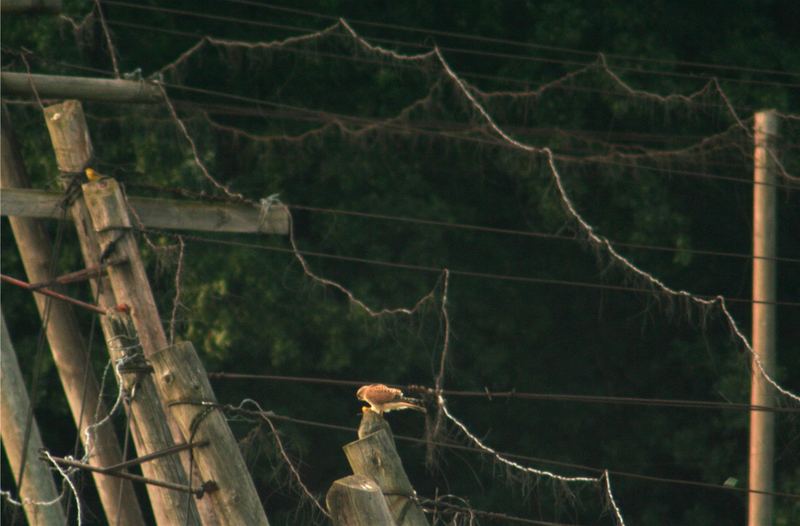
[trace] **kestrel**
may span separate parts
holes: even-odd
[[[382,384],[372,384],[363,386],[359,388],[356,394],[358,399],[369,404],[369,409],[380,415],[386,412],[396,410],[411,409],[423,412],[427,411],[422,405],[421,400],[405,397],[403,393],[400,389],[392,388]]]

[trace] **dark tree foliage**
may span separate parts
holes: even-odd
[[[255,201],[277,193],[284,203],[570,236],[575,240],[502,234],[293,209],[297,245],[303,250],[428,267],[555,281],[530,283],[453,274],[449,284],[448,311],[452,330],[445,388],[749,402],[749,361],[717,309],[702,309],[660,293],[620,291],[612,287],[649,288],[589,244],[562,207],[546,158],[504,146],[432,59],[424,63],[396,62],[366,51],[343,33],[277,49],[208,45],[169,70],[158,72],[205,35],[228,40],[270,41],[329,27],[333,20],[261,7],[255,2],[146,1],[133,4],[102,2],[123,74],[160,77],[213,177]],[[566,189],[578,210],[600,234],[624,244],[664,246],[673,252],[620,246],[622,255],[674,288],[741,299],[750,296],[750,259],[697,254],[696,250],[751,253],[752,140],[729,113],[729,101],[749,128],[753,111],[772,107],[785,114],[800,112],[797,77],[745,69],[800,72],[800,7],[792,1],[602,3],[572,0],[529,2],[361,2],[330,0],[294,2],[289,7],[346,18],[369,42],[410,55],[439,46],[452,68],[483,93],[545,89],[536,95],[477,97],[516,141],[552,149]],[[370,317],[339,292],[307,277],[292,254],[186,239],[175,333],[195,344],[209,370],[433,385],[444,337],[440,274],[309,256],[308,263],[317,275],[338,281],[375,309],[411,305],[434,288],[435,298],[412,316]],[[721,484],[731,478],[747,486],[747,412],[452,397],[449,408],[496,450],[620,471]],[[436,466],[425,466],[426,447],[402,442],[399,450],[419,495],[458,494],[476,508],[562,523],[613,524],[602,490],[592,485],[562,485],[508,471],[473,453],[440,449]],[[226,198],[204,178],[165,106],[85,103],[100,170],[121,180],[130,194]],[[12,70],[76,75],[107,76],[112,68],[102,30],[89,1],[65,1],[65,18],[9,15],[2,19],[3,66]],[[615,497],[628,524],[741,524],[748,503],[745,494],[611,476]],[[213,383],[220,401],[233,404],[250,397],[277,414],[355,427],[359,408],[351,387],[218,380]],[[273,525],[315,521],[307,503],[301,505],[269,431],[258,423],[234,420],[234,427]],[[275,420],[308,488],[322,497],[332,481],[349,473],[341,448],[353,435]],[[48,449],[68,455],[76,439],[52,363],[45,358],[33,398]],[[55,163],[38,107],[12,103],[10,112],[35,187],[55,188]],[[168,323],[173,307],[178,256],[173,235],[150,234],[141,244],[162,316]],[[3,309],[26,373],[32,377],[40,321],[28,294],[3,287]],[[789,390],[800,391],[800,309],[782,304],[778,309],[778,378]],[[797,416],[776,415],[776,490],[800,494]],[[781,178],[779,255],[800,259],[800,208],[790,182]],[[690,101],[657,99],[629,91],[599,66],[561,82],[563,76],[597,60],[598,49],[622,81],[642,92],[692,94],[716,76],[726,96],[710,89]],[[789,174],[799,174],[800,121],[783,118],[778,151]],[[797,303],[800,281],[797,262],[779,262],[779,300]],[[71,226],[66,223],[58,268],[65,273],[82,266]],[[396,434],[424,437],[426,423],[415,413],[389,416]],[[10,230],[3,220],[3,273],[24,275]],[[799,501],[777,498],[776,524],[800,521]],[[198,236],[287,248],[288,240],[275,236]],[[736,322],[749,335],[750,303],[729,304]],[[93,523],[103,523],[102,512],[87,483],[84,501]],[[629,159],[611,154],[683,150],[687,153]],[[531,462],[531,466],[568,475],[597,473]],[[498,41],[463,39],[452,32],[533,44],[527,48]],[[98,376],[106,365],[98,336],[93,351]],[[686,61],[744,66],[728,69],[685,65]],[[87,299],[88,289],[73,285],[66,292]],[[447,425],[442,438],[467,443]],[[4,470],[3,489],[12,489],[11,479]],[[436,30],[408,32],[398,25]],[[576,281],[609,288],[564,284]]]

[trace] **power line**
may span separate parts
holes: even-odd
[[[245,96],[232,94],[208,89],[164,82],[164,86],[174,89],[256,104],[292,110],[311,115],[324,116],[331,119],[337,119],[359,123],[380,124],[389,129],[394,129],[401,133],[416,132],[420,134],[446,137],[457,140],[513,149],[518,150],[514,146],[498,139],[490,138],[483,138],[461,135],[435,130],[429,130],[403,124],[389,124],[379,119],[369,118],[312,109]],[[792,186],[776,183],[755,182],[751,180],[696,171],[664,168],[636,164],[635,168],[676,175],[727,181],[750,185],[759,184],[790,190],[796,189]],[[630,167],[635,166],[630,163],[600,159],[581,159],[580,157],[558,154],[555,158],[563,162],[591,164],[604,164],[613,166]]]
[[[484,398],[491,401],[495,398],[529,400],[628,405],[699,409],[712,409],[790,413],[800,413],[800,407],[774,407],[727,402],[629,397],[540,393],[509,391],[486,391],[442,390],[444,396],[455,397]],[[207,376],[211,379],[232,380],[253,380],[287,382],[356,387],[376,383],[368,380],[342,380],[326,378],[220,372],[209,372]],[[435,394],[433,388],[414,384],[410,385],[390,384],[411,393]]]
[[[207,38],[213,40],[219,40],[225,43],[238,43],[238,41],[226,41],[217,37],[177,30],[166,29],[134,23],[108,20],[109,25],[124,27],[195,39]],[[385,66],[389,64],[385,61],[354,56],[318,51],[307,51],[289,47],[285,47],[280,50],[289,53],[307,56],[320,57]],[[512,83],[528,89],[533,82],[516,78],[471,72],[462,72],[461,76],[474,79],[480,79],[503,83]],[[549,89],[599,94],[620,97],[631,97],[630,93],[563,84],[553,84]],[[682,100],[683,104],[715,108],[730,109],[726,104],[715,104],[690,100]],[[413,70],[421,70],[420,66],[402,63],[391,63],[392,67]],[[736,108],[743,111],[755,111],[754,107],[737,104]],[[521,92],[517,95],[525,95],[525,92]],[[495,92],[486,92],[490,95]]]
[[[288,208],[315,212],[344,215],[410,223],[498,234],[513,235],[527,237],[575,241],[580,242],[581,240],[574,236],[492,227],[469,224],[464,224],[417,218],[339,209],[326,208],[293,204],[288,204]],[[654,245],[618,242],[613,240],[612,245],[628,248],[675,253],[689,253],[702,255],[748,259],[771,259],[777,261],[792,263],[800,263],[800,258],[757,256],[748,254],[697,249],[683,249],[672,247]]]
[[[499,147],[510,147],[506,142],[492,139],[483,139],[471,136],[457,135],[437,130],[431,130],[405,124],[391,125],[384,122],[379,119],[340,114],[279,103],[207,89],[168,83],[163,83],[169,87],[175,89],[270,106],[274,106],[305,115],[313,115],[321,117],[327,122],[339,119],[358,123],[377,124],[382,124],[385,128],[402,133],[416,132],[423,135],[441,136],[461,141],[471,142]],[[755,182],[749,179],[697,171],[668,168],[621,162],[597,157],[587,158],[571,155],[559,154],[555,157],[560,161],[569,163],[602,164],[612,166],[627,167],[681,176],[700,178],[751,185],[758,184],[789,190],[795,190],[794,186],[777,183]],[[192,102],[190,105],[204,107],[202,103]]]
[[[333,209],[291,204],[288,208],[318,212],[363,217],[453,228],[483,232],[539,238],[564,240],[581,242],[574,236],[499,228],[422,219],[337,209]],[[800,258],[791,258],[756,256],[746,254],[695,249],[682,249],[671,247],[641,244],[612,242],[616,246],[639,249],[677,253],[691,253],[703,255],[749,259],[772,259],[779,261],[793,263],[800,263]]]
[[[431,510],[423,510],[427,513],[435,513],[441,509],[455,513],[461,513],[471,517],[483,517],[492,520],[504,521],[505,524],[510,522],[543,526],[580,526],[575,524],[558,523],[509,515],[505,513],[481,510],[466,506],[461,506],[443,502],[441,498],[437,499],[422,498],[418,496],[413,498],[418,501],[421,506],[431,505],[435,509]]]
[[[516,126],[512,125],[506,128],[515,133],[532,135],[561,134],[572,136],[588,141],[596,141],[595,137],[613,137],[621,141],[643,141],[661,143],[668,143],[679,139],[690,140],[696,140],[705,137],[704,135],[688,134],[675,134],[647,132],[578,129],[555,127]],[[254,110],[246,106],[204,103],[195,103],[184,100],[175,100],[174,102],[190,107],[194,105],[199,109],[205,109],[208,113],[239,116],[260,116],[287,117],[299,120],[296,113],[262,109]],[[425,126],[447,128],[457,128],[460,123],[456,121],[441,121],[433,120],[420,123]],[[318,123],[318,119],[308,119]]]
[[[508,45],[527,48],[576,54],[581,56],[596,57],[601,52],[582,50],[560,46],[547,45],[479,35],[406,26],[397,24],[385,23],[347,17],[349,22],[358,25],[457,38],[467,40]],[[798,77],[800,74],[786,71],[742,66],[733,66],[724,64],[667,59],[661,59],[603,52],[606,57],[623,60],[667,64],[694,67],[703,67],[715,69],[769,74],[783,76]],[[228,2],[303,15],[328,20],[337,21],[340,17],[312,11],[247,0],[224,0]]]
[[[800,494],[796,494],[784,492],[774,492],[729,486],[690,480],[655,476],[617,470],[605,469],[574,463],[560,461],[512,453],[499,452],[502,456],[526,461],[587,471],[601,474],[607,471],[610,474],[621,477],[660,483],[688,486],[739,493],[755,493],[796,500],[800,500]],[[268,418],[309,426],[351,433],[357,433],[358,429],[353,427],[327,423],[313,420],[290,417],[267,412]],[[410,436],[394,434],[395,439],[402,441],[476,453],[483,455],[490,455],[485,451],[476,447],[447,442],[430,441]],[[246,414],[251,413],[260,415],[260,411],[247,410],[231,405],[216,404],[225,410]]]
[[[115,0],[104,0],[106,4],[135,9],[220,21],[302,32],[314,32],[318,30],[313,28],[292,26],[226,16],[177,9],[143,5]],[[570,60],[556,59],[526,55],[521,55],[438,46],[443,51],[453,53],[538,62],[553,63],[583,67],[590,65],[591,63]],[[710,80],[711,77],[695,74],[654,70],[642,71],[637,68],[621,66],[617,66],[616,70],[644,74]],[[768,81],[722,77],[715,77],[719,80],[738,83],[787,87],[800,87],[800,84],[775,81]],[[369,37],[372,41],[402,46],[428,49],[430,46],[413,42],[395,40],[378,37]]]
[[[346,55],[320,51],[309,51],[285,46],[281,51],[298,55],[316,57],[330,58],[352,62],[387,66],[388,62],[377,59],[371,59],[358,56]],[[225,40],[206,35],[171,29],[166,29],[134,23],[108,20],[109,25],[153,32],[194,39],[211,38],[219,40]],[[460,74],[466,78],[486,80],[501,83],[512,83],[527,89],[533,82],[511,77],[470,72],[464,72]],[[551,89],[598,94],[622,97],[629,97],[629,94],[620,92],[587,87],[568,85],[554,85]],[[402,63],[391,63],[392,67],[410,70],[421,70],[420,66]],[[702,103],[693,101],[684,101],[684,103],[701,106],[723,108],[728,108],[721,104]],[[737,105],[738,110],[754,111],[753,107]]]
[[[582,242],[578,237],[560,234],[486,226],[485,225],[467,224],[405,216],[400,216],[334,208],[330,208],[296,204],[284,203],[288,208],[316,213],[334,214],[431,226],[497,234],[536,238],[561,240],[575,242]],[[737,258],[750,260],[757,259],[772,260],[787,263],[800,263],[800,258],[787,257],[755,256],[751,254],[700,249],[668,247],[669,246],[610,241],[615,246],[637,249],[673,253],[685,253],[709,256]],[[206,194],[158,185],[133,182],[126,185],[130,187],[153,191],[166,192],[183,197],[198,198],[213,202],[218,201],[229,202],[229,199],[212,197]]]
[[[169,83],[163,83],[168,87],[197,93],[221,97],[256,104],[260,104],[312,114],[327,116],[339,119],[358,121],[366,121],[374,124],[376,120],[367,118],[311,109],[249,97],[201,88]],[[738,178],[685,170],[669,169],[637,165],[638,168],[668,173],[730,181],[751,185],[753,181]],[[505,146],[504,141],[492,140],[483,140],[472,137],[461,136],[455,137],[450,134],[440,132],[425,130],[406,125],[395,126],[405,132],[412,130],[425,134],[440,135],[466,141],[486,143],[496,146]],[[556,157],[561,161],[574,162],[584,162],[606,164],[620,166],[631,166],[628,164],[600,159],[585,160],[578,157],[560,155]],[[791,189],[794,187],[774,183],[756,183],[772,185],[782,188]],[[387,125],[390,129],[393,126]]]
[[[21,50],[9,48],[8,46],[0,46],[0,50],[7,53],[18,56],[27,56],[28,58],[32,58],[40,62],[64,66],[64,67],[80,71],[91,72],[113,77],[114,73],[110,70],[87,66],[57,61],[43,57],[29,50]]]
[[[290,248],[228,240],[210,238],[182,233],[178,234],[164,230],[149,228],[138,228],[137,230],[144,233],[157,234],[173,237],[179,237],[187,241],[231,246],[292,254],[335,260],[353,262],[398,269],[441,274],[444,269],[440,267],[394,262],[304,250],[295,251]],[[619,285],[612,285],[566,280],[541,278],[513,275],[505,275],[474,271],[449,269],[450,274],[468,277],[522,283],[555,285],[607,290],[644,293],[652,294],[655,290],[651,289]],[[800,302],[778,301],[772,302],[739,298],[733,298],[724,296],[726,302],[750,304],[759,303],[793,307],[800,307]],[[721,296],[695,295],[694,297],[707,300],[713,300]]]
[[[183,107],[193,107],[205,113],[220,113],[228,115],[246,115],[263,118],[269,116],[297,121],[335,123],[341,120],[349,121],[369,127],[381,127],[402,135],[413,131],[423,134],[450,137],[457,140],[478,142],[495,146],[508,146],[505,142],[490,137],[483,139],[475,136],[455,135],[455,133],[486,132],[486,130],[453,121],[449,122],[438,121],[390,123],[392,118],[384,119],[332,113],[321,111],[316,115],[310,112],[316,111],[307,108],[303,111],[279,110],[259,110],[250,112],[236,111],[229,113],[216,111],[219,106],[202,103],[193,104],[184,102]],[[559,151],[582,155],[559,154],[558,159],[574,162],[606,164],[629,167],[639,167],[638,160],[654,160],[658,158],[688,156],[688,150],[697,145],[689,145],[678,150],[653,150],[641,147],[636,152],[620,151],[621,148],[633,149],[633,146],[609,143],[605,141],[583,137],[579,134],[555,128],[548,131],[588,143],[600,145],[614,151],[605,154],[600,150],[582,149],[571,146],[559,145]],[[684,176],[704,178],[750,185],[763,183],[755,183],[752,179],[714,174],[705,172],[648,166],[640,166],[644,169]],[[209,118],[209,124],[228,133],[237,133],[251,140],[259,142],[278,141],[282,139],[291,140],[291,136],[258,136],[232,126],[222,124]],[[749,165],[704,160],[702,164],[706,165],[740,169]],[[521,135],[530,135],[529,131],[544,133],[539,129],[532,129],[511,126],[508,130]],[[767,184],[789,190],[795,187],[776,183]],[[300,135],[318,132],[323,130],[310,130]]]

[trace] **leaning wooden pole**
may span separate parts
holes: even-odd
[[[397,526],[429,526],[428,522],[421,507],[416,499],[416,493],[407,476],[396,448],[391,429],[384,418],[371,411],[365,411],[359,429],[359,440],[346,444],[343,449],[354,474],[368,477],[374,480],[382,490],[393,518]]]
[[[62,385],[81,439],[85,445],[86,437],[84,431],[96,414],[101,419],[107,414],[105,406],[101,403],[98,383],[90,368],[85,343],[76,318],[71,306],[62,302],[49,301],[40,295],[33,295],[42,318],[48,312],[45,331]],[[9,219],[26,273],[30,282],[46,282],[55,277],[50,273],[51,249],[50,241],[42,225],[36,220],[16,218]],[[133,488],[129,482],[96,473],[93,476],[107,520],[112,523],[119,517],[119,524],[144,525],[143,517]],[[0,171],[0,187],[25,187],[29,186],[23,163],[11,134],[11,124],[4,109],[0,128],[2,167]],[[100,466],[118,464],[122,460],[119,443],[112,427],[107,425],[94,428],[93,453],[89,463]]]
[[[71,184],[66,174],[80,174],[93,159],[93,147],[81,104],[75,100],[45,107],[44,114],[60,171],[62,189]],[[147,374],[134,373],[125,375],[125,389],[134,394],[128,406],[131,422],[131,435],[138,456],[148,455],[171,447],[175,444],[151,376]],[[192,496],[149,484],[147,488],[156,523],[160,525],[181,524],[196,524],[200,522],[196,507]],[[119,315],[115,318],[103,316],[100,321],[111,359],[116,363],[121,359],[130,359],[138,344],[138,337],[133,326],[126,321],[127,315]],[[99,266],[101,255],[99,241],[82,195],[76,193],[70,211],[77,233],[86,268]],[[172,455],[141,464],[144,477],[187,486],[188,478],[178,455]],[[100,306],[108,308],[123,302],[116,299],[109,279],[105,276],[91,281],[92,289]],[[209,520],[203,522],[208,525],[216,524]]]
[[[204,480],[213,484],[207,497],[217,512],[221,524],[228,525],[268,526],[267,518],[238,445],[224,415],[216,406],[217,402],[204,368],[191,342],[182,342],[150,355],[156,381],[170,408],[170,412],[186,435],[193,441],[208,441],[208,446],[193,451],[197,471],[202,475]]]
[[[268,525],[267,518],[235,439],[224,417],[211,406],[195,405],[199,403],[215,403],[215,398],[204,369],[193,347],[188,343],[170,346],[167,340],[139,251],[126,201],[119,184],[113,178],[102,178],[82,185],[83,194],[104,255],[124,260],[124,264],[112,265],[108,271],[112,287],[118,300],[130,306],[133,320],[140,338],[145,356],[154,367],[154,378],[163,404],[169,408],[168,412],[178,424],[187,440],[209,439],[210,444],[193,452],[198,471],[206,481],[213,481],[217,487],[206,497],[221,524]]]
[[[334,481],[326,496],[326,504],[334,526],[372,526],[376,525],[389,526],[396,526],[380,487],[371,478],[361,475],[351,475]]]
[[[59,494],[50,471],[37,457],[43,445],[38,426],[34,418],[31,422],[26,454],[25,450],[25,432],[32,409],[25,384],[6,324],[4,316],[0,313],[0,391],[0,436],[15,480],[20,480],[20,471],[22,467],[22,458],[26,455],[24,483],[19,495],[29,524],[33,526],[61,526],[67,522],[60,501],[57,501]]]
[[[773,111],[755,113],[754,143],[753,230],[752,345],[754,354],[751,383],[751,405],[772,407],[775,403],[774,391],[762,374],[761,367],[770,375],[775,372],[776,281],[777,194],[775,184],[773,150],[778,129],[778,118]],[[752,411],[750,418],[749,489],[769,492],[774,490],[774,413],[766,411]],[[759,493],[749,493],[748,526],[772,525],[773,505],[773,496]],[[756,358],[760,361],[761,368],[755,362]]]

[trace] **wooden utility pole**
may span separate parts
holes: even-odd
[[[37,505],[36,502],[47,502],[55,500],[59,494],[50,472],[44,464],[37,458],[39,450],[43,448],[40,432],[35,419],[31,420],[27,449],[25,453],[25,432],[32,409],[25,384],[6,324],[4,316],[0,313],[0,383],[0,435],[15,481],[20,479],[20,471],[22,467],[22,458],[26,455],[24,483],[19,494],[29,524],[33,526],[62,526],[67,522],[59,501],[49,505]]]
[[[101,401],[96,377],[92,374],[83,337],[71,306],[65,303],[51,301],[40,295],[33,295],[43,320],[48,312],[45,330],[55,364],[81,440],[85,443],[86,437],[84,431],[96,414],[101,419],[108,413]],[[51,251],[50,241],[42,225],[36,220],[17,218],[9,219],[29,282],[47,282],[54,278],[50,271]],[[112,523],[119,516],[119,524],[143,525],[144,521],[131,483],[94,472],[93,476],[108,522]],[[4,107],[0,127],[2,167],[0,171],[0,187],[25,187],[29,186],[23,163],[11,134],[11,125]],[[113,427],[106,425],[94,429],[93,454],[90,463],[101,466],[113,465],[121,462],[121,452]]]
[[[372,526],[376,525],[389,526],[396,526],[380,487],[371,478],[361,475],[352,475],[337,480],[333,483],[326,496],[326,505],[330,513],[334,526]]]
[[[152,378],[146,374],[125,375],[126,390],[135,395],[126,409],[130,412],[132,437],[138,456],[148,455],[172,447],[174,443],[163,408],[157,394]],[[93,150],[90,136],[81,105],[76,100],[45,107],[44,114],[60,170],[63,174],[80,173],[92,160]],[[192,496],[149,484],[147,488],[156,522],[161,525],[178,524],[197,525],[200,521],[194,502],[186,503]],[[82,195],[76,195],[69,210],[77,231],[83,257],[87,268],[99,265],[101,253],[99,241]],[[100,319],[110,356],[115,363],[122,358],[130,358],[131,350],[137,348],[138,338],[131,323],[126,322],[127,315],[120,315],[117,320],[107,316]],[[179,457],[174,454],[141,464],[143,476],[188,487],[189,482]],[[106,276],[91,281],[92,289],[100,305],[107,308],[122,303],[116,299],[110,282]],[[70,183],[62,177],[61,183],[64,188]]]
[[[186,436],[193,442],[208,441],[209,445],[193,452],[198,471],[204,479],[215,483],[207,496],[218,515],[221,524],[228,525],[268,526],[267,518],[237,443],[224,416],[216,406],[216,400],[205,370],[191,342],[182,342],[150,355],[156,381],[173,416]]]
[[[162,403],[177,423],[185,439],[194,441],[208,439],[210,444],[193,452],[199,472],[205,480],[215,481],[217,488],[205,497],[220,524],[268,525],[267,518],[235,439],[223,416],[215,409],[180,402],[216,402],[204,369],[191,344],[169,346],[158,312],[132,228],[126,202],[118,183],[110,177],[83,184],[83,194],[104,254],[126,260],[124,264],[109,266],[108,275],[117,300],[130,306],[133,320],[140,338],[145,356],[155,368],[154,377]]]
[[[74,99],[110,102],[146,103],[157,103],[163,101],[163,95],[158,86],[151,82],[144,81],[116,79],[101,79],[80,77],[4,72],[0,74],[0,85],[4,95],[34,96],[36,94],[43,99]]]
[[[777,205],[774,166],[774,140],[778,132],[778,118],[772,110],[756,113],[754,121],[754,136],[753,237],[752,348],[765,372],[772,376],[775,370],[776,298],[776,269]],[[774,480],[774,413],[766,411],[751,411],[750,419],[749,489],[773,492]],[[773,497],[768,495],[749,493],[748,526],[767,526],[772,524],[773,510]],[[753,357],[751,391],[751,405],[774,407],[774,389],[765,379]]]
[[[421,507],[415,498],[416,494],[406,474],[396,448],[390,427],[384,418],[371,411],[363,412],[362,420],[359,430],[359,439],[346,445],[342,448],[355,475],[363,475],[375,481],[385,496],[390,512],[397,526],[429,526],[428,522]]]

